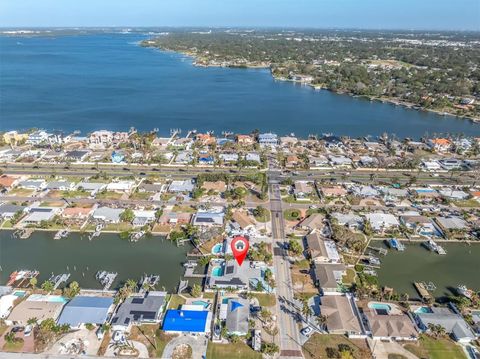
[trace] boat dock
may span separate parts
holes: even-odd
[[[101,283],[99,284],[103,285],[103,290],[105,291],[109,290],[111,286],[115,280],[118,274],[118,273],[115,272],[99,271],[96,274],[96,279]]]
[[[141,293],[155,288],[155,287],[158,283],[160,279],[160,277],[161,276],[152,274],[153,275],[146,275],[141,279],[139,287],[140,288],[139,292]]]
[[[429,301],[433,300],[433,298],[429,291],[432,291],[436,289],[435,285],[431,282],[427,284],[428,283],[420,282],[414,282],[415,289],[416,289],[420,296],[423,301]]]
[[[20,229],[14,232],[13,234],[14,238],[23,239],[28,239],[34,231],[34,229],[30,228],[23,228],[25,229]]]
[[[388,250],[384,248],[378,247],[367,246],[369,247],[366,247],[372,250],[376,251],[380,254],[381,254],[385,256],[388,254]]]
[[[70,230],[68,229],[64,229],[59,231],[55,234],[54,239],[57,240],[64,238],[66,238],[70,232]]]
[[[197,266],[197,265],[196,261],[192,260],[190,260],[185,263],[184,264],[185,270],[184,277],[187,278],[205,278],[206,276],[206,274],[194,273],[194,271]]]
[[[66,273],[62,274],[56,275],[51,274],[53,275],[49,278],[49,281],[53,283],[54,285],[53,289],[55,290],[63,283],[67,284],[66,283],[70,277],[70,273]]]
[[[130,236],[130,241],[135,242],[136,242],[143,237],[146,233],[145,231],[140,231],[138,232],[133,232]]]
[[[178,286],[177,293],[178,294],[180,294],[188,288],[188,280],[181,280]]]
[[[11,273],[9,279],[7,283],[7,286],[26,287],[30,284],[30,279],[37,277],[39,275],[39,271],[33,270],[34,271],[26,270],[18,270],[20,271],[15,271]]]

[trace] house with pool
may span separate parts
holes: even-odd
[[[238,291],[245,291],[251,289],[256,289],[260,283],[265,291],[272,291],[273,289],[266,282],[264,278],[268,266],[262,262],[252,262],[246,259],[240,267],[235,260],[213,259],[210,262],[205,283],[205,291],[211,291],[217,289],[230,289]]]
[[[13,325],[26,326],[30,318],[36,318],[38,323],[40,323],[47,319],[52,319],[56,321],[62,311],[62,309],[68,300],[62,296],[56,295],[50,295],[32,294],[13,308],[5,321],[6,325]]]
[[[416,341],[418,338],[418,333],[413,322],[407,314],[403,312],[401,308],[397,304],[382,302],[369,302],[361,308],[364,321],[367,325],[367,332],[373,339],[382,340],[409,341]]]

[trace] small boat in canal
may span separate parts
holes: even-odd
[[[144,236],[146,232],[144,231],[138,231],[140,232],[135,232],[131,234],[130,239],[130,241],[135,242],[136,242]]]
[[[395,238],[390,238],[388,241],[388,245],[391,246],[389,247],[398,251],[403,251],[405,250],[405,246],[398,240]]]
[[[70,232],[68,229],[64,229],[57,232],[54,237],[55,240],[59,240],[63,238],[66,238]]]
[[[461,285],[457,286],[456,290],[458,293],[458,294],[466,297],[470,299],[473,296],[474,292],[473,290],[469,289],[464,285]]]
[[[423,243],[425,247],[431,251],[438,253],[440,255],[446,255],[446,252],[444,248],[439,245],[434,241],[431,239],[427,240],[429,241],[423,242]]]

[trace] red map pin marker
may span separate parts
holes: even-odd
[[[241,236],[238,236],[233,239],[231,243],[231,247],[234,257],[239,265],[243,265],[242,264],[247,254],[249,247],[249,242],[246,238]]]

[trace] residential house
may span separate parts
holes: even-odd
[[[29,189],[37,191],[42,190],[46,187],[46,181],[42,179],[29,179],[31,180],[27,180],[21,181],[18,185],[18,187]]]
[[[341,259],[336,246],[335,242],[322,237],[316,230],[305,237],[306,246],[306,250],[313,261],[317,263],[340,263]]]
[[[167,294],[166,292],[150,291],[143,294],[137,294],[129,297],[121,304],[111,321],[112,331],[118,331],[129,332],[133,325],[152,324],[160,322],[166,302]]]
[[[174,212],[170,209],[165,209],[162,214],[162,215],[159,219],[159,223],[162,225],[178,225],[190,223],[192,215],[192,214],[185,212]]]
[[[299,166],[300,164],[301,166],[301,160],[295,155],[288,155],[285,160],[285,166],[288,168],[294,168]]]
[[[223,226],[224,222],[225,213],[223,207],[214,207],[210,209],[200,209],[193,215],[192,222],[193,225],[198,226],[210,227],[215,226]]]
[[[278,144],[278,137],[276,134],[272,133],[263,133],[258,136],[258,141],[261,147],[270,147],[275,148]]]
[[[198,160],[200,164],[205,165],[213,165],[215,161],[214,156],[207,153],[200,153],[198,157]]]
[[[363,218],[351,212],[346,214],[342,213],[336,212],[331,215],[338,225],[344,226],[350,229],[357,230],[362,228],[363,226]]]
[[[228,298],[226,304],[226,313],[225,324],[228,334],[230,335],[245,336],[249,331],[249,324],[250,304],[247,299],[237,298]]]
[[[155,215],[155,211],[151,210],[134,210],[133,212],[135,217],[132,224],[136,227],[141,227],[150,223],[154,222],[156,218]]]
[[[96,325],[101,325],[106,322],[108,315],[113,309],[114,306],[113,301],[113,297],[85,296],[78,295],[66,304],[57,322],[60,325],[68,325],[72,328],[80,328],[88,323]]]
[[[53,190],[67,191],[72,190],[74,189],[75,185],[73,182],[67,181],[61,180],[63,181],[53,181],[48,183],[46,187],[46,189]]]
[[[247,290],[251,288],[256,288],[256,283],[261,282],[265,289],[267,286],[263,279],[263,275],[262,274],[266,268],[266,266],[254,266],[249,260],[245,260],[241,266],[239,266],[234,259],[226,261],[222,259],[212,259],[209,265],[205,286],[206,290],[220,289]]]
[[[232,220],[237,224],[240,229],[245,230],[255,227],[255,223],[253,219],[246,213],[244,211],[238,210],[232,213]]]
[[[255,143],[255,139],[250,135],[246,135],[238,134],[236,137],[237,143],[243,146],[249,146],[254,144]]]
[[[172,181],[168,188],[168,191],[174,193],[179,193],[192,192],[194,188],[194,184],[192,180],[176,180]]]
[[[259,154],[258,153],[250,152],[251,153],[247,153],[245,157],[245,160],[251,162],[261,163],[261,159]]]
[[[295,181],[294,186],[294,194],[296,199],[299,200],[310,200],[310,196],[313,192],[314,190],[310,183],[307,181]]]
[[[441,233],[445,235],[446,233],[453,232],[461,232],[466,231],[469,227],[468,223],[463,219],[459,217],[453,216],[446,217],[439,217],[435,218],[435,223],[437,228]]]
[[[49,143],[49,140],[50,134],[42,130],[38,130],[28,135],[28,137],[26,141],[27,144],[36,145],[45,144]]]
[[[124,192],[131,192],[134,187],[136,183],[135,181],[131,180],[120,180],[120,181],[108,183],[106,187],[107,191]]]
[[[429,147],[437,152],[445,152],[449,151],[452,145],[452,143],[449,139],[443,138],[433,138],[435,139],[430,139],[428,142]]]
[[[70,160],[76,162],[81,162],[85,160],[88,155],[89,155],[90,151],[86,150],[74,150],[70,151],[67,151],[65,155],[65,159]]]
[[[359,318],[356,313],[358,313],[358,309],[356,306],[354,298],[349,294],[344,295],[337,295],[321,296],[320,313],[327,318],[326,325],[327,332],[331,334],[346,335],[350,337],[363,334],[362,327],[360,323]]]
[[[198,134],[195,136],[195,140],[201,144],[203,146],[211,145],[215,143],[216,142],[215,137],[207,133],[208,134]]]
[[[123,212],[124,210],[120,208],[101,207],[97,207],[99,208],[96,208],[93,214],[93,218],[96,220],[107,223],[119,223],[120,221],[120,216]]]
[[[172,309],[167,310],[163,321],[162,331],[169,333],[200,334],[205,334],[210,333],[211,322],[212,318],[212,313],[204,308],[203,306],[188,306],[187,309],[183,309],[186,306],[182,306],[182,309]]]
[[[42,222],[51,220],[59,213],[61,209],[57,207],[29,207],[29,213],[22,219],[21,223],[24,225],[37,225]]]
[[[223,153],[219,155],[219,158],[224,162],[229,163],[233,163],[237,162],[239,157],[237,153]]]
[[[404,225],[410,230],[414,233],[418,235],[429,236],[433,236],[438,235],[438,231],[437,231],[433,222],[430,218],[417,214],[411,215],[402,215],[400,218],[400,222]]]
[[[454,158],[451,158],[447,159],[442,159],[438,161],[440,165],[443,169],[448,170],[448,171],[461,169],[464,165],[464,162],[461,160]]]
[[[16,205],[8,203],[2,203],[4,204],[0,204],[0,218],[4,219],[5,220],[11,219],[17,212],[23,212],[27,211],[25,206]]]
[[[362,186],[354,186],[352,189],[352,193],[356,196],[365,198],[370,197],[376,197],[380,194],[378,190],[371,186],[366,186],[360,185]]]
[[[373,230],[379,232],[383,232],[395,228],[399,227],[399,223],[396,217],[392,214],[379,212],[371,213],[366,215],[366,218],[369,222]]]
[[[70,219],[79,220],[83,220],[90,217],[93,213],[95,209],[95,207],[69,207],[64,209],[61,215],[62,217]]]
[[[319,213],[312,213],[311,215],[306,218],[301,222],[298,225],[301,229],[306,230],[312,231],[317,230],[321,230],[324,226],[324,220],[325,218],[323,214]]]
[[[421,165],[425,170],[430,171],[437,171],[441,169],[442,168],[439,162],[435,160],[430,160],[428,161],[424,160]]]
[[[341,291],[342,278],[346,273],[346,268],[344,264],[340,263],[324,263],[314,262],[314,266],[313,271],[315,284],[320,290],[323,295],[338,295]]]
[[[322,155],[317,155],[319,156],[315,156],[309,157],[309,164],[311,168],[314,167],[325,167],[329,165],[329,161],[326,157]]]
[[[352,160],[349,158],[345,156],[341,155],[329,155],[328,157],[331,165],[337,167],[350,167],[352,164]]]
[[[90,192],[91,195],[95,195],[97,192],[101,191],[106,188],[107,185],[105,183],[87,182],[82,182],[84,181],[77,183],[77,189],[87,191],[85,192]]]
[[[373,339],[384,340],[411,341],[417,340],[418,336],[418,333],[414,325],[408,316],[399,310],[395,304],[382,303],[382,307],[389,308],[391,309],[386,311],[370,307],[375,305],[370,302],[368,307],[363,309],[364,316],[368,324],[369,330]],[[395,308],[394,311],[390,308]]]
[[[452,188],[448,188],[450,189],[443,189],[438,192],[443,196],[443,197],[454,200],[463,200],[467,199],[470,195],[467,193],[461,190],[456,190]]]
[[[446,333],[450,334],[456,342],[465,343],[469,343],[476,339],[476,335],[465,321],[462,316],[448,308],[438,307],[429,307],[428,310],[415,313],[414,316],[419,328],[423,331],[429,331],[430,325],[439,325],[445,329]]]
[[[323,186],[319,189],[324,197],[343,197],[347,195],[347,190],[341,186]]]
[[[7,325],[11,325],[26,326],[31,318],[36,318],[38,324],[47,319],[52,319],[56,321],[59,316],[66,301],[63,297],[51,295],[31,294],[26,300],[22,301],[11,310],[11,312],[5,321]]]
[[[16,176],[6,175],[5,174],[0,176],[0,190],[1,188],[5,188],[9,189],[15,187],[19,182],[21,177]]]
[[[193,160],[192,152],[188,151],[183,151],[178,153],[175,159],[175,163],[178,164],[188,164],[192,162]]]

